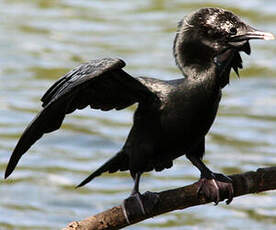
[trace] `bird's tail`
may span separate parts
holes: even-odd
[[[113,157],[106,162],[99,168],[90,175],[85,179],[78,185],[75,187],[81,187],[83,186],[92,180],[96,177],[101,175],[102,173],[106,172],[113,173],[119,170],[121,171],[129,169],[128,168],[128,156],[123,150],[119,152]]]

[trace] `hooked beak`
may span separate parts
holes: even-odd
[[[257,39],[270,40],[274,40],[275,38],[273,34],[268,32],[254,31],[256,32],[248,32],[248,33],[244,35],[247,40],[252,39]]]
[[[239,75],[238,69],[242,69],[242,60],[240,55],[239,52],[242,51],[249,55],[250,55],[251,51],[249,40],[254,39],[270,40],[274,40],[275,38],[273,34],[271,33],[259,31],[248,25],[246,25],[241,29],[239,30],[237,34],[229,38],[226,48],[219,53],[214,59],[215,63],[220,63],[220,64],[228,60],[229,60],[230,55],[231,57],[232,55],[231,62],[227,64],[231,68],[233,68],[237,75],[238,77]]]
[[[237,49],[239,51],[243,51],[247,54],[250,55],[251,51],[249,43],[249,40],[254,39],[270,40],[274,40],[275,38],[273,34],[272,33],[259,31],[248,25],[246,25],[243,29],[238,32],[237,35],[230,37],[228,44],[229,45],[233,48]]]
[[[231,38],[230,37],[230,42],[238,42],[247,41],[253,39],[271,40],[274,40],[275,38],[273,34],[272,33],[259,31],[249,26],[247,26],[246,31],[244,31],[235,36]]]

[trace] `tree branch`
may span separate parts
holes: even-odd
[[[165,191],[159,193],[160,200],[151,213],[146,215],[142,215],[134,214],[131,218],[131,225],[151,217],[175,210],[182,209],[198,205],[209,203],[210,201],[206,200],[202,195],[197,196],[197,191],[198,185],[195,183],[184,187]],[[259,168],[258,170],[229,176],[233,181],[234,193],[234,197],[252,193],[256,193],[264,191],[276,189],[276,167],[272,167],[268,168]],[[126,219],[121,206],[117,206],[103,212],[80,221],[76,221],[71,223],[62,230],[113,230],[120,229],[126,226],[130,225]],[[227,198],[226,192],[222,191],[221,194],[221,201]]]

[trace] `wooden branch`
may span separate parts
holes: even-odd
[[[197,196],[197,191],[198,185],[195,183],[184,187],[165,191],[158,193],[160,197],[159,203],[155,206],[153,212],[147,215],[142,215],[134,214],[131,218],[131,225],[151,217],[175,210],[182,209],[198,205],[209,203],[210,201],[206,200],[202,195]],[[276,189],[276,167],[272,167],[268,168],[259,168],[258,170],[229,176],[233,181],[234,193],[234,197],[252,193],[256,193],[264,191]],[[103,212],[80,221],[76,221],[71,223],[62,230],[113,230],[120,229],[126,226],[130,225],[126,219],[121,206],[117,206]],[[222,191],[221,194],[221,201],[227,198],[226,192]]]

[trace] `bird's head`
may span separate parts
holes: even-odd
[[[183,19],[180,23],[174,45],[174,53],[177,64],[183,73],[186,75],[185,70],[186,66],[189,67],[203,69],[211,65],[215,65],[217,73],[221,79],[221,87],[224,87],[229,81],[229,75],[232,67],[238,76],[238,69],[242,67],[242,60],[239,52],[242,51],[249,55],[251,51],[249,43],[249,39],[259,39],[270,40],[275,38],[271,33],[262,32],[257,30],[243,22],[240,18],[229,11],[217,8],[202,8]]]

